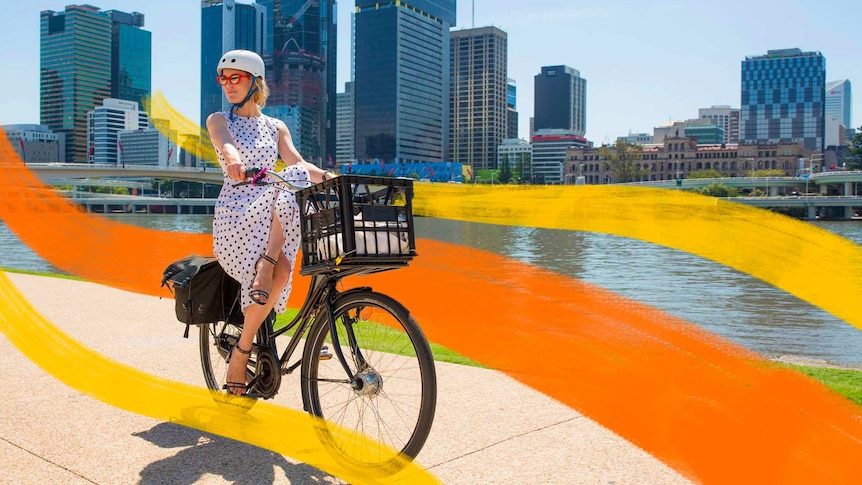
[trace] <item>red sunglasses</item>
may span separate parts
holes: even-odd
[[[221,75],[216,76],[217,82],[221,85],[225,85],[229,83],[234,85],[239,83],[241,79],[246,78],[252,78],[252,75],[233,74],[229,76]]]

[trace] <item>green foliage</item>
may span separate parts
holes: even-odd
[[[528,153],[519,153],[514,165],[513,178],[519,183],[529,183],[531,174],[531,155]]]
[[[738,197],[738,191],[735,187],[731,187],[715,182],[701,188],[694,189],[694,192],[713,197]]]
[[[642,147],[636,144],[632,144],[619,140],[613,148],[606,146],[600,147],[599,152],[601,158],[605,159],[613,181],[615,183],[621,183],[639,181],[647,174],[648,170],[644,168],[639,167],[638,164],[642,158]]]
[[[787,176],[783,170],[775,169],[763,169],[759,170],[750,171],[747,175],[747,177],[782,177]]]
[[[124,187],[113,187],[111,191],[112,194],[117,195],[128,195],[130,194],[130,190],[128,188]]]
[[[705,170],[707,169],[701,169],[693,171],[688,174],[687,178],[692,179],[720,178],[722,178],[722,176],[717,170],[713,169]]]
[[[508,184],[511,180],[513,175],[512,170],[510,166],[508,158],[508,154],[506,154],[503,161],[502,166],[499,171],[498,176],[499,182],[502,184]]]

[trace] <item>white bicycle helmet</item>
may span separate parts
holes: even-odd
[[[264,77],[265,69],[264,61],[257,53],[247,50],[232,50],[227,52],[222,56],[217,68],[217,72],[227,68],[248,72],[255,77]]]

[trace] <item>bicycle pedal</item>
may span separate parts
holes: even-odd
[[[323,346],[320,352],[319,360],[323,361],[325,360],[329,360],[332,358],[332,354],[329,351],[328,346]]]

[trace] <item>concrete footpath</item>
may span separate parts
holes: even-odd
[[[194,483],[293,484],[339,483],[332,477],[302,463],[250,445],[117,409],[65,386],[29,361],[0,335],[0,483],[29,484],[190,484]],[[438,407],[431,435],[417,460],[445,484],[672,484],[689,482],[647,453],[570,408],[495,371],[438,362]],[[176,381],[203,386],[196,338],[182,339],[183,326],[175,320],[172,299],[143,296],[90,283],[7,273],[8,277],[42,315],[72,337],[105,356],[148,373]],[[285,377],[275,403],[301,409],[297,374]]]

